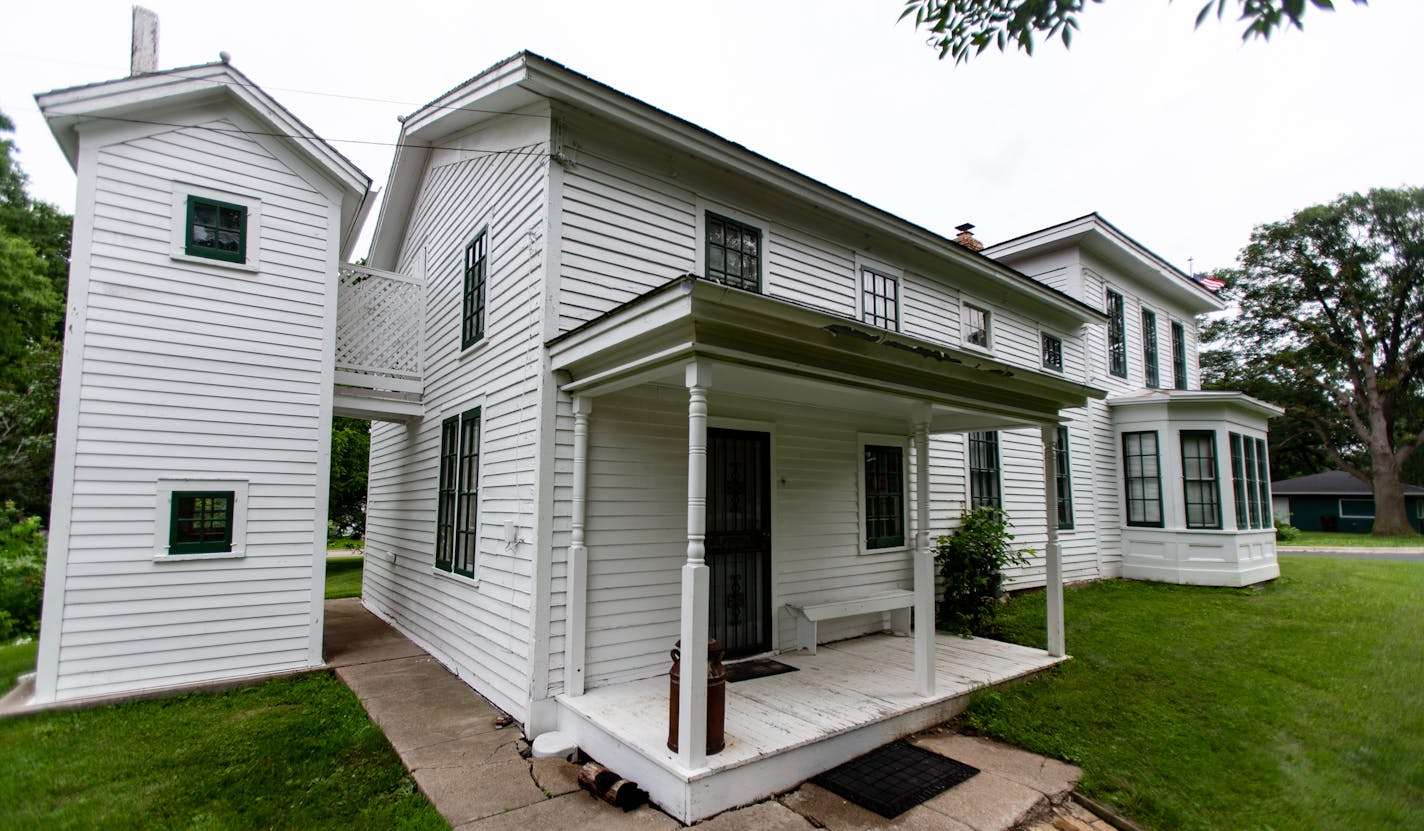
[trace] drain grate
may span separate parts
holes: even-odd
[[[797,671],[797,668],[771,659],[754,659],[725,664],[726,679],[728,683],[732,683]]]
[[[823,773],[810,781],[888,819],[892,819],[907,810],[965,781],[980,771],[976,768],[902,741],[897,741],[879,748]]]

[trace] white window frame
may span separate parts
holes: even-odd
[[[995,345],[994,322],[997,312],[990,304],[984,303],[974,298],[961,296],[960,305],[960,341],[965,348],[986,353],[992,353]],[[985,336],[987,343],[982,345],[971,343],[969,339],[969,329],[967,319],[968,311],[971,307],[983,312],[985,317]]]
[[[256,272],[261,270],[262,201],[253,195],[223,190],[175,179],[171,182],[170,227],[170,258],[177,261],[239,271]],[[186,239],[188,215],[188,200],[190,196],[238,205],[247,210],[244,261],[240,263],[186,254]]]
[[[874,555],[910,551],[913,544],[910,523],[910,503],[912,496],[910,489],[910,444],[908,436],[870,433],[858,433],[857,438],[857,474],[856,485],[857,527],[857,549],[861,555]],[[867,528],[865,477],[865,449],[867,445],[900,447],[902,454],[902,517],[905,541],[903,545],[872,549],[866,546]]]
[[[894,280],[896,284],[896,296],[894,314],[895,325],[886,331],[904,331],[904,321],[903,317],[905,282],[903,270],[883,262],[856,254],[854,261],[854,269],[855,317],[857,321],[869,325],[876,325],[865,321],[864,295],[863,280],[865,271],[869,270],[881,276]]]
[[[698,197],[694,201],[695,208],[694,273],[700,277],[706,278],[706,214],[710,212],[758,229],[761,235],[761,256],[759,280],[760,294],[767,296],[771,295],[770,251],[771,247],[771,223],[764,218],[721,203]]]
[[[237,559],[245,557],[249,480],[234,478],[174,478],[157,479],[155,511],[153,558],[155,562],[176,562],[196,560]],[[231,545],[229,551],[217,552],[169,554],[170,535],[174,493],[195,491],[233,491],[233,499]]]

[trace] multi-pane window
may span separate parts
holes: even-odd
[[[861,274],[862,322],[892,330],[898,330],[899,282],[897,277],[863,266]]]
[[[479,444],[481,417],[480,408],[474,408],[446,419],[442,424],[438,477],[435,567],[439,570],[473,578],[479,533],[478,510]]]
[[[1002,507],[1000,487],[1000,457],[997,431],[970,432],[968,439],[970,487],[970,508]]]
[[[865,550],[874,550],[901,547],[905,545],[905,481],[904,448],[900,446],[866,444],[864,450]]]
[[[234,491],[191,491],[172,493],[168,553],[175,554],[217,553],[231,551],[232,543]]]
[[[1108,325],[1108,348],[1109,370],[1112,375],[1123,378],[1127,377],[1125,306],[1123,296],[1115,291],[1106,290],[1106,310],[1109,318]]]
[[[1211,529],[1221,528],[1220,500],[1215,449],[1215,433],[1211,431],[1184,431],[1180,435],[1183,475],[1186,528]]]
[[[1171,341],[1174,388],[1180,390],[1187,390],[1187,372],[1185,334],[1184,324],[1174,321],[1171,324]]]
[[[990,348],[990,312],[986,309],[968,303],[964,304],[964,321],[965,343],[979,347]]]
[[[1069,450],[1069,437],[1067,425],[1058,425],[1057,430],[1054,456],[1057,499],[1057,524],[1059,529],[1072,529],[1074,525],[1071,485],[1071,470]]]
[[[462,305],[462,326],[461,349],[468,348],[483,338],[486,301],[487,263],[487,230],[483,230],[465,247],[464,258]]]
[[[190,195],[187,200],[187,211],[185,241],[185,254],[236,263],[245,263],[247,219],[247,207]]]
[[[760,281],[762,250],[761,232],[759,228],[708,212],[705,218],[706,227],[705,276],[710,279],[733,287],[755,292],[760,291]]]
[[[1149,388],[1160,388],[1157,331],[1157,319],[1155,313],[1146,309],[1141,309],[1145,385]]]
[[[1063,368],[1063,359],[1062,342],[1059,337],[1043,332],[1041,336],[1042,352],[1042,367],[1061,372]]]
[[[1155,431],[1122,433],[1124,477],[1128,525],[1161,527],[1163,523],[1158,437]]]
[[[1233,478],[1233,490],[1236,515],[1236,525],[1238,529],[1262,529],[1272,527],[1268,461],[1265,440],[1230,432],[1229,437]]]

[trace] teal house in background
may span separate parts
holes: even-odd
[[[1300,530],[1370,533],[1374,520],[1375,508],[1371,487],[1345,471],[1332,471],[1299,477],[1272,483],[1273,510],[1276,517]],[[1406,513],[1415,529],[1424,532],[1424,487],[1404,483]]]

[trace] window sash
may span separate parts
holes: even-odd
[[[1185,331],[1183,323],[1173,321],[1171,325],[1172,352],[1174,383],[1175,389],[1182,390],[1188,389],[1185,345]]]
[[[761,292],[760,279],[762,253],[762,234],[760,229],[708,211],[705,215],[705,261],[704,266],[707,278],[732,287],[754,292]]]
[[[1127,378],[1125,307],[1123,296],[1115,291],[1106,290],[1106,302],[1109,319],[1108,334],[1108,352],[1110,373],[1116,377]]]
[[[1122,433],[1124,476],[1128,526],[1160,527],[1164,525],[1163,519],[1158,436],[1155,431]]]
[[[1071,487],[1071,469],[1068,426],[1060,424],[1057,428],[1055,450],[1055,473],[1057,497],[1057,525],[1060,530],[1068,530],[1074,528],[1074,522]]]
[[[1215,433],[1211,431],[1184,431],[1180,435],[1181,455],[1183,475],[1183,493],[1186,527],[1190,529],[1218,529],[1222,527],[1220,508],[1220,497],[1216,456]]]
[[[865,444],[864,452],[865,547],[867,551],[903,547],[906,542],[906,521],[904,448],[899,446]]]
[[[484,322],[486,303],[487,261],[487,230],[481,230],[465,248],[463,274],[461,348],[466,350],[484,337]]]
[[[1002,507],[1000,484],[1000,464],[998,434],[995,430],[985,432],[970,432],[968,441],[970,484],[970,509],[982,507]]]
[[[1042,346],[1042,367],[1062,372],[1063,368],[1062,341],[1056,336],[1045,333],[1041,335]]]
[[[892,330],[898,330],[899,290],[899,280],[895,276],[874,270],[868,267],[861,267],[862,322]]]
[[[232,551],[233,514],[235,491],[174,491],[171,496],[168,554],[222,553]]]
[[[188,195],[187,202],[185,240],[185,254],[241,264],[245,262],[247,219],[247,207],[193,195]]]
[[[1145,383],[1148,388],[1156,388],[1160,387],[1157,333],[1157,321],[1155,313],[1149,310],[1142,309],[1142,329]]]
[[[1229,440],[1232,470],[1234,503],[1236,516],[1236,526],[1238,530],[1247,529],[1251,527],[1247,511],[1247,492],[1246,483],[1243,478],[1244,472],[1243,439],[1242,435],[1234,432],[1229,434]],[[1245,441],[1252,441],[1248,437]]]
[[[987,349],[990,345],[990,312],[986,309],[965,303],[965,343]]]
[[[479,439],[482,411],[477,407],[446,419],[442,423],[438,478],[435,568],[473,579],[477,556],[479,532],[478,512]]]
[[[1260,528],[1274,528],[1274,520],[1271,504],[1269,464],[1265,439],[1255,438],[1256,449],[1258,498],[1260,502]]]

